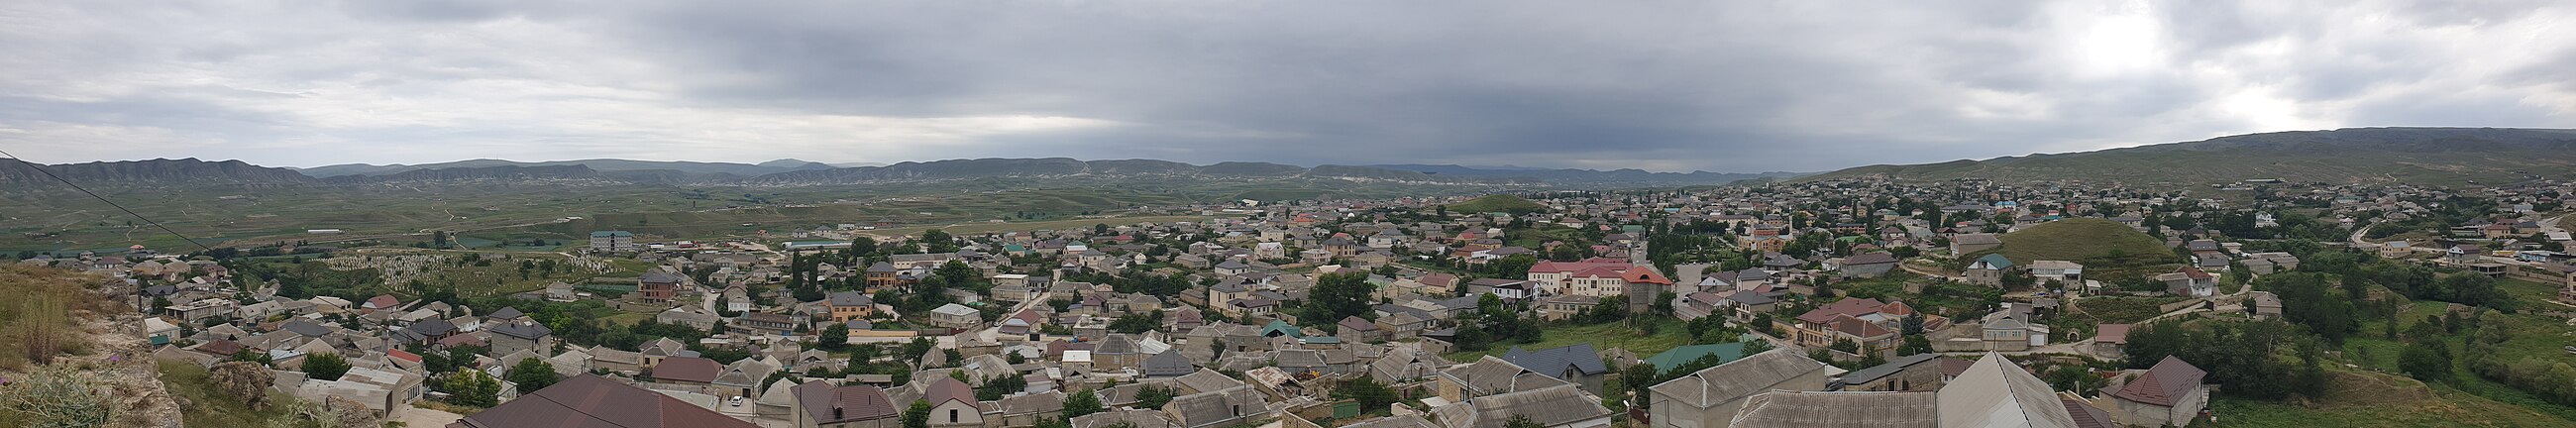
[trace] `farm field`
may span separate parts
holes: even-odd
[[[1549,326],[1542,331],[1542,340],[1536,343],[1505,345],[1499,344],[1485,351],[1456,352],[1443,356],[1454,362],[1471,362],[1484,355],[1501,355],[1513,346],[1529,350],[1554,348],[1588,342],[1597,350],[1623,348],[1642,356],[1652,355],[1685,345],[1691,340],[1685,324],[1676,318],[1654,319],[1652,327],[1631,326],[1622,322],[1616,322],[1588,325],[1561,325]],[[1650,335],[1644,330],[1653,330]]]

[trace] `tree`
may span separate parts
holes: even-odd
[[[254,410],[263,409],[268,403],[268,390],[274,383],[274,374],[264,366],[257,363],[242,361],[229,361],[210,367],[208,377],[209,382],[218,392],[240,400]]]
[[[1388,405],[1399,401],[1398,397],[1394,391],[1371,378],[1363,376],[1344,383],[1342,387],[1334,391],[1335,396],[1354,400],[1361,406],[1362,411],[1372,411],[1376,409],[1386,409]]]
[[[916,399],[901,415],[902,428],[927,428],[929,416],[933,409],[932,405],[926,401]]]
[[[1546,426],[1535,421],[1525,415],[1516,413],[1509,417],[1505,423],[1504,428],[1546,428]]]
[[[530,394],[549,386],[559,381],[559,375],[551,364],[543,359],[537,358],[528,358],[520,361],[508,369],[505,374],[508,380],[515,385],[517,392],[521,394]]]
[[[849,328],[847,324],[841,323],[835,323],[819,332],[817,340],[817,347],[825,350],[836,351],[848,347],[848,338]]]
[[[2429,382],[2437,382],[2449,380],[2452,374],[2451,356],[2447,344],[2436,343],[2420,343],[2408,346],[2403,349],[2399,358],[2399,367],[2401,371],[2417,379]]]
[[[500,381],[478,370],[460,370],[445,378],[442,384],[450,396],[449,401],[454,404],[479,407],[490,407],[498,404],[498,394],[500,390]]]
[[[1062,410],[1064,417],[1069,418],[1079,417],[1100,412],[1104,410],[1102,402],[1092,390],[1086,389],[1067,396],[1063,404]]]
[[[1178,395],[1176,390],[1166,387],[1149,384],[1139,389],[1136,396],[1137,402],[1135,407],[1146,409],[1158,409]]]
[[[1301,308],[1302,314],[1300,319],[1312,323],[1331,323],[1350,316],[1364,316],[1370,313],[1371,296],[1375,286],[1368,283],[1365,272],[1345,272],[1324,275],[1319,279]]]
[[[335,353],[320,353],[307,356],[302,366],[302,370],[306,373],[309,378],[324,380],[338,380],[353,367],[345,358]]]

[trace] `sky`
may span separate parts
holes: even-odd
[[[2576,24],[2576,6],[2562,1],[1658,1],[834,1],[214,1],[156,2],[0,1],[0,148],[45,163],[192,157],[302,167],[349,163],[421,163],[486,158],[532,161],[595,158],[753,162],[789,158],[840,164],[994,157],[1148,158],[1188,162],[1259,161],[1307,165],[1412,163],[1721,172],[1800,171],[2102,149],[2260,132],[2370,126],[2576,127]]]

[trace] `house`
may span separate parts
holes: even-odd
[[[637,298],[646,302],[657,303],[665,303],[676,297],[681,284],[687,279],[683,276],[663,270],[655,270],[641,275],[638,280]]]
[[[1875,299],[1857,298],[1846,298],[1783,321],[1775,321],[1775,325],[1790,332],[1791,340],[1800,346],[1821,348],[1832,346],[1836,341],[1849,340],[1867,349],[1874,349],[1881,352],[1893,352],[1903,328],[1904,318],[1916,315],[1923,316],[1922,327],[1923,331],[1937,331],[1948,327],[1948,319],[1936,315],[1922,314],[1901,302],[1882,303]]]
[[[960,329],[972,326],[982,321],[980,312],[966,306],[953,303],[949,303],[934,309],[920,317],[922,321],[935,326]]]
[[[1848,278],[1875,278],[1884,275],[1897,267],[1898,261],[1891,253],[1873,252],[1849,257],[1843,260],[1840,269],[1840,276]]]
[[[1939,389],[1937,397],[1941,427],[2077,427],[2064,403],[2048,384],[2035,376],[2028,370],[1991,351],[1981,357]]]
[[[2097,355],[2108,356],[2120,356],[2125,354],[2126,337],[2132,328],[2133,324],[2099,324],[2096,329],[2093,353]]]
[[[791,388],[793,408],[789,415],[797,428],[890,428],[900,426],[900,410],[883,390],[873,386],[861,385],[836,386],[820,381],[810,381]],[[774,397],[763,396],[764,402]]]
[[[2053,281],[2067,285],[2078,285],[2083,283],[2083,265],[2071,261],[2053,260],[2036,260],[2029,265],[2030,271],[2036,280],[2043,282]]]
[[[1936,392],[1828,392],[1772,391],[1754,395],[1745,399],[1741,411],[1719,426],[1742,428],[1860,428],[1905,427],[1935,428],[1941,426]],[[1982,427],[1990,425],[1969,425]]]
[[[485,330],[490,333],[487,339],[491,353],[506,355],[513,352],[524,350],[539,352],[551,352],[555,343],[555,338],[551,336],[551,330],[544,325],[531,321],[511,321],[500,325],[487,327]]]
[[[1036,426],[1040,421],[1053,421],[1061,419],[1066,395],[1062,391],[1048,390],[1039,393],[1012,395],[1004,397],[991,405],[994,410],[987,421],[1006,427]]]
[[[2126,383],[2105,390],[2116,406],[2109,410],[2120,424],[2139,426],[2159,426],[2187,424],[2206,407],[2209,389],[2201,383],[2207,373],[2177,358],[2169,356],[2142,373],[2130,377]]]
[[[1584,310],[1599,305],[1602,300],[1598,298],[1578,295],[1559,295],[1544,300],[1535,305],[1540,317],[1552,321],[1561,321],[1574,318]]]
[[[341,398],[359,402],[380,417],[391,416],[409,407],[428,391],[423,385],[423,376],[405,371],[380,369],[368,367],[351,367],[337,380],[309,379],[295,385],[290,392],[299,398],[319,403],[330,398]],[[286,388],[282,381],[280,388]]]
[[[1175,423],[1178,428],[1200,428],[1229,426],[1269,418],[1271,413],[1264,395],[1250,385],[1239,384],[1225,389],[1194,393],[1172,398],[1162,409]]]
[[[1803,355],[1793,348],[1772,350],[1695,372],[1648,388],[1654,405],[1648,411],[1654,428],[1727,428],[1750,396],[1764,392],[1776,390],[1801,391],[1820,391],[1827,387],[1826,365]]]
[[[646,382],[677,387],[681,390],[704,393],[711,395],[735,395],[721,393],[715,388],[713,382],[724,372],[724,366],[708,358],[683,356],[662,357],[657,364],[651,366],[651,373]]]
[[[1485,356],[1473,363],[1451,367],[1441,371],[1436,376],[1436,392],[1440,398],[1453,402],[1471,401],[1480,397],[1571,384],[1552,376],[1537,373],[1493,356]]]
[[[1375,323],[1357,316],[1349,316],[1336,323],[1337,329],[1335,336],[1340,338],[1347,343],[1363,343],[1386,340],[1387,338],[1383,330]]]
[[[2186,266],[2175,272],[2158,275],[2155,279],[2166,284],[2168,293],[2173,295],[2202,298],[2210,297],[2216,294],[2216,277],[2199,269]]]
[[[1847,372],[1829,382],[1828,389],[1836,391],[1918,392],[1930,392],[1939,390],[1944,384],[1945,376],[1939,354],[1924,353],[1905,356],[1880,365]]]
[[[1508,301],[1518,301],[1536,296],[1536,294],[1528,281],[1496,278],[1481,278],[1467,282],[1467,294],[1492,294]]]
[[[2006,269],[2010,269],[2014,265],[2009,259],[2000,254],[1988,254],[1977,259],[1970,264],[1963,273],[1968,283],[1994,287],[2003,287],[2001,278],[2004,274]]]
[[[2255,319],[2268,319],[2281,317],[2283,308],[2281,299],[2273,293],[2265,291],[2258,291],[2249,293],[2243,304],[2249,316]]]
[[[829,317],[835,324],[859,319],[866,319],[873,315],[875,310],[872,298],[863,293],[856,291],[841,291],[828,294],[825,303]]]
[[[1612,372],[1603,363],[1600,354],[1587,342],[1562,347],[1527,351],[1516,346],[1509,349],[1500,358],[1505,361],[1528,370],[1581,386],[1584,391],[1597,395],[1606,394],[1602,389],[1603,380]]]
[[[1996,234],[1986,233],[1969,233],[1952,236],[1950,245],[1951,255],[1964,255],[1996,248],[2002,244]]]
[[[939,427],[972,427],[984,425],[985,405],[977,400],[972,388],[963,382],[947,376],[941,376],[937,379],[931,380],[920,399],[932,405],[928,426]]]
[[[808,318],[794,317],[783,314],[760,312],[750,312],[739,317],[729,326],[759,333],[773,333],[781,335],[792,335],[795,331]]]
[[[447,428],[509,428],[538,426],[559,427],[692,428],[755,428],[755,424],[691,404],[674,397],[596,375],[584,375],[564,380],[548,387],[447,424]]]
[[[1601,404],[1601,400],[1585,393],[1570,384],[1495,395],[1469,402],[1454,403],[1434,408],[1430,412],[1441,428],[1506,428],[1511,420],[1524,419],[1540,427],[1553,428],[1591,428],[1611,426],[1613,413]]]
[[[1674,281],[1661,274],[1653,265],[1640,265],[1621,272],[1623,286],[1621,292],[1627,297],[1629,313],[1645,314],[1651,311],[1655,302],[1661,299],[1662,295],[1673,290]]]

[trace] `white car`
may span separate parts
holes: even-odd
[[[744,397],[740,396],[733,396],[730,401],[730,406],[738,407],[744,405]]]

